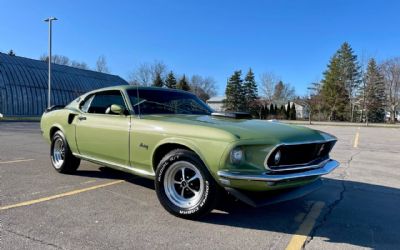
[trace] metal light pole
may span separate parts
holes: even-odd
[[[48,66],[48,109],[51,105],[51,68],[52,50],[52,21],[58,20],[58,19],[54,17],[50,17],[44,20],[44,21],[49,23],[49,47]]]

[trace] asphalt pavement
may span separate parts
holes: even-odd
[[[40,135],[39,123],[0,122],[0,249],[184,249],[300,249],[358,249],[363,248],[400,249],[400,128],[327,126],[314,125],[310,127],[336,135],[339,140],[331,154],[332,158],[339,160],[342,166],[323,179],[325,185],[317,191],[299,199],[256,209],[236,201],[228,199],[208,216],[199,221],[190,221],[177,218],[167,213],[158,202],[152,181],[83,161],[76,175],[58,174],[51,166],[49,156],[49,146]]]

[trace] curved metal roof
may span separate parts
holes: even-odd
[[[40,116],[47,106],[48,76],[48,67],[46,62],[37,60],[0,53],[0,112],[5,116]],[[56,64],[52,64],[52,74],[51,101],[52,105],[65,105],[83,93],[96,89],[110,86],[123,85],[129,84],[119,76],[113,75]]]

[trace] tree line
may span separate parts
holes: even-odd
[[[142,63],[130,74],[129,78],[129,82],[131,85],[148,86],[163,87],[182,90],[189,91],[193,93],[198,96],[201,100],[206,101],[217,93],[215,80],[211,77],[204,77],[200,75],[195,74],[190,77],[185,74],[180,75],[169,69],[167,65],[161,61],[155,61],[151,63]]]
[[[296,96],[294,87],[284,82],[278,77],[272,73],[268,72],[261,75],[259,89],[255,80],[254,74],[250,68],[244,79],[242,79],[240,70],[235,71],[228,80],[225,92],[226,98],[224,102],[224,108],[229,111],[243,111],[250,112],[255,117],[262,119],[274,118],[281,119],[296,119],[296,107],[292,108],[296,103],[301,105],[307,109],[309,119],[336,121],[363,122],[383,122],[388,120],[394,123],[400,102],[400,57],[390,58],[377,63],[376,59],[371,58],[365,63],[360,61],[349,44],[345,41],[330,59],[321,81],[310,84],[307,95],[302,97]],[[390,114],[390,118],[385,117],[388,111]],[[262,93],[258,95],[258,88]]]
[[[105,56],[102,55],[98,57],[95,67],[93,69],[89,67],[87,63],[82,61],[72,60],[68,57],[63,55],[59,55],[55,54],[56,55],[52,55],[52,60],[51,58],[52,63],[58,64],[60,65],[64,65],[76,68],[88,70],[93,70],[104,73],[110,73],[110,72]],[[44,55],[40,56],[39,60],[43,61],[48,62],[48,55],[46,54],[42,54]]]
[[[309,119],[318,120],[362,122],[383,122],[387,120],[386,115],[389,111],[391,123],[395,121],[400,103],[400,57],[389,58],[378,63],[374,57],[366,61],[359,60],[349,43],[345,42],[340,47],[332,56],[325,70],[321,81],[311,83],[308,88],[308,94],[302,97],[296,96],[294,87],[284,82],[274,74],[270,72],[263,73],[259,78],[258,85],[255,79],[254,72],[250,69],[242,80],[242,70],[235,70],[226,83],[224,106],[227,111],[248,111],[255,117],[262,119],[295,119],[296,109],[294,102],[307,108]],[[204,101],[217,94],[216,81],[211,77],[206,77],[196,74],[190,77],[185,74],[178,74],[170,69],[161,61],[155,61],[151,63],[142,63],[129,75],[129,83],[133,85],[167,87],[191,91]],[[62,55],[55,55],[51,57],[53,63],[84,69],[91,69],[86,63],[70,59]],[[110,73],[105,56],[100,56],[97,61],[94,70],[106,73]],[[39,59],[48,62],[48,56],[44,54]],[[15,51],[9,50],[8,55],[15,56]]]
[[[259,96],[257,82],[256,82],[254,73],[250,67],[243,80],[242,77],[242,70],[236,70],[228,80],[227,83],[225,93],[225,98],[223,106],[225,110],[236,112],[247,112],[251,113],[253,117],[261,119],[287,119],[296,120],[296,110],[295,103],[291,102],[295,96],[295,89],[289,84],[284,82],[271,73],[264,73],[261,77],[261,91],[263,92],[263,96]]]
[[[357,56],[349,44],[345,41],[331,58],[328,64],[322,80],[309,86],[309,95],[302,99],[309,107],[311,116],[319,120],[361,122],[385,122],[386,112],[390,112],[390,121],[394,122],[396,111],[398,107],[400,98],[400,58],[392,58],[384,60],[378,64],[374,58],[370,58],[366,64],[359,61]]]

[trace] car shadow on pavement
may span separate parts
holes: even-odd
[[[203,218],[199,222],[240,228],[282,233],[291,235],[295,233],[302,234],[302,232],[296,232],[313,205],[317,202],[323,202],[324,206],[315,224],[310,236],[314,238],[311,242],[317,237],[326,242],[347,244],[360,247],[393,249],[398,248],[400,239],[400,189],[352,181],[331,179],[326,178],[322,187],[318,190],[302,198],[258,208],[254,208],[236,200],[231,195],[222,198],[218,207],[210,214]],[[142,186],[154,190],[154,182],[150,180],[101,166],[99,171],[79,170],[76,175],[88,177],[110,179],[121,179],[133,184]]]
[[[228,200],[209,216],[203,219],[203,223],[217,224],[221,225],[291,234],[303,234],[303,232],[296,231],[315,202],[324,202],[324,206],[309,236],[322,238],[323,242],[340,243],[361,247],[393,249],[398,249],[400,240],[400,189],[345,180],[325,179],[325,184],[318,190],[302,198],[259,208],[253,208],[246,205]]]

